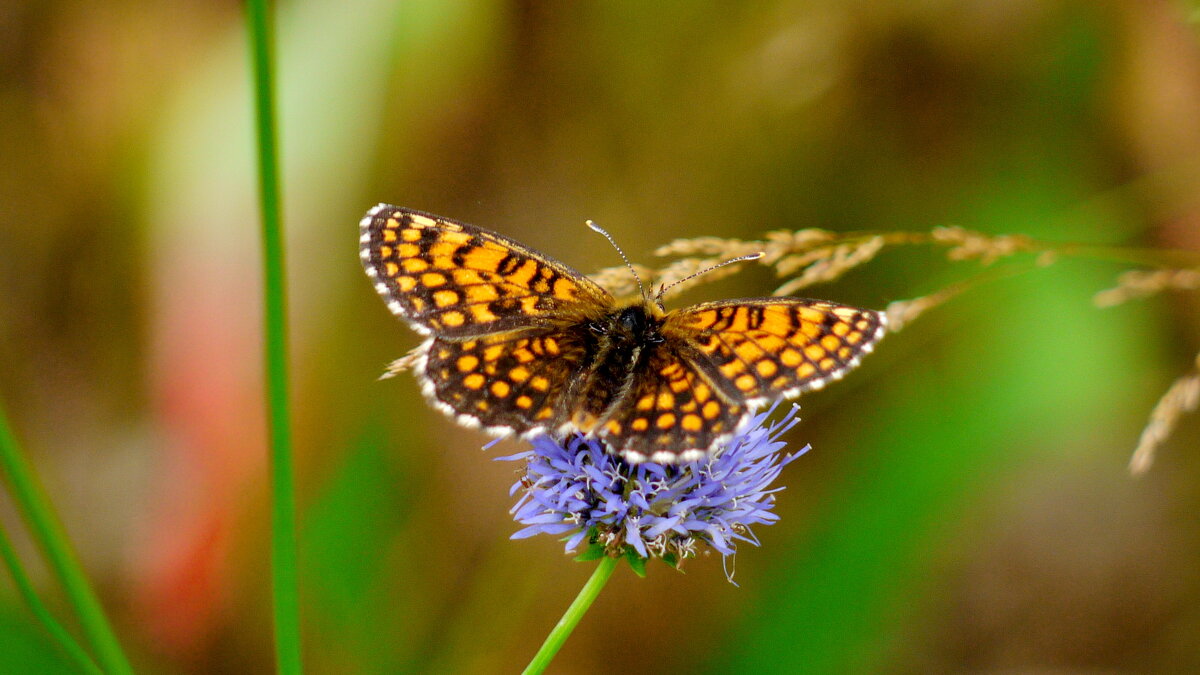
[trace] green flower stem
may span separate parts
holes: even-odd
[[[132,674],[132,669],[105,615],[97,597],[90,587],[62,526],[55,515],[31,467],[25,460],[10,429],[2,407],[0,407],[0,463],[9,489],[20,510],[26,524],[54,573],[63,587],[79,618],[81,627],[91,644],[103,670],[114,675]]]
[[[0,526],[0,554],[11,575],[18,590],[34,614],[43,624],[46,629],[72,659],[81,671],[93,675],[104,675],[101,670],[82,647],[74,639],[70,634],[53,616],[37,596],[4,530]]]
[[[282,236],[273,61],[273,30],[267,0],[250,0],[246,3],[252,64],[263,245],[266,392],[272,490],[272,588],[277,672],[291,674],[302,673],[300,635],[294,483],[287,366],[288,340],[286,325],[285,263]]]
[[[550,633],[523,673],[523,675],[535,675],[543,673],[611,577],[621,558],[607,557],[602,558],[598,566],[575,599]]]

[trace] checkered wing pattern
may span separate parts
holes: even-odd
[[[818,389],[852,369],[884,334],[885,316],[877,311],[854,308],[823,301],[792,298],[751,298],[696,305],[668,315],[662,329],[666,340],[684,341],[696,347],[695,365],[729,400],[740,401],[753,408],[772,400],[794,397],[804,391]]]
[[[481,426],[493,434],[521,433],[531,434],[556,428],[566,420],[565,391],[587,356],[576,332],[511,332],[462,341],[433,338],[425,349],[425,361],[416,367],[426,395],[435,405],[467,426]]]
[[[593,281],[564,265],[499,234],[478,227],[418,211],[381,203],[370,211],[360,222],[360,257],[366,271],[390,309],[422,334],[450,338],[465,338],[518,329],[575,324],[603,313],[613,305],[613,298]]]
[[[670,313],[651,301],[619,306],[602,287],[566,266],[501,235],[471,225],[410,209],[382,204],[369,211],[359,224],[362,266],[391,311],[429,339],[404,363],[414,365],[428,400],[461,423],[499,435],[578,432],[597,436],[629,461],[671,463],[701,459],[736,431],[752,410],[767,402],[821,387],[852,369],[883,335],[885,319],[883,314],[822,301],[787,298],[754,298],[702,304]]]
[[[698,460],[734,433],[748,414],[746,407],[735,398],[722,397],[699,371],[690,345],[662,343],[649,357],[634,376],[632,385],[596,433],[616,452],[635,462],[648,460],[665,464]]]

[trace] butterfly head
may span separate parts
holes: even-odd
[[[665,313],[657,306],[646,303],[635,303],[620,309],[590,324],[591,331],[617,347],[624,346],[633,347],[653,343],[662,342],[661,327]]]

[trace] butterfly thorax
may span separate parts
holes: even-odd
[[[568,388],[567,399],[574,399],[577,403],[576,410],[580,413],[571,417],[572,424],[587,430],[604,420],[615,406],[628,396],[634,374],[665,340],[662,335],[663,313],[657,308],[644,303],[639,303],[617,309],[587,323],[582,335],[584,358],[580,369]]]
[[[619,309],[589,323],[589,330],[611,343],[613,347],[628,350],[661,341],[662,311],[643,302]]]

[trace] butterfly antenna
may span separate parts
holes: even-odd
[[[763,252],[759,252],[730,259],[691,274],[683,278],[661,287],[655,297],[655,302],[661,306],[661,299],[667,290],[675,286],[707,273],[729,265],[741,262],[760,259],[764,254]]]
[[[591,220],[587,220],[586,223],[589,228],[605,237],[618,253],[627,267],[633,275],[643,299],[648,300],[649,298],[646,292],[641,279],[627,257],[616,243],[611,235]]]

